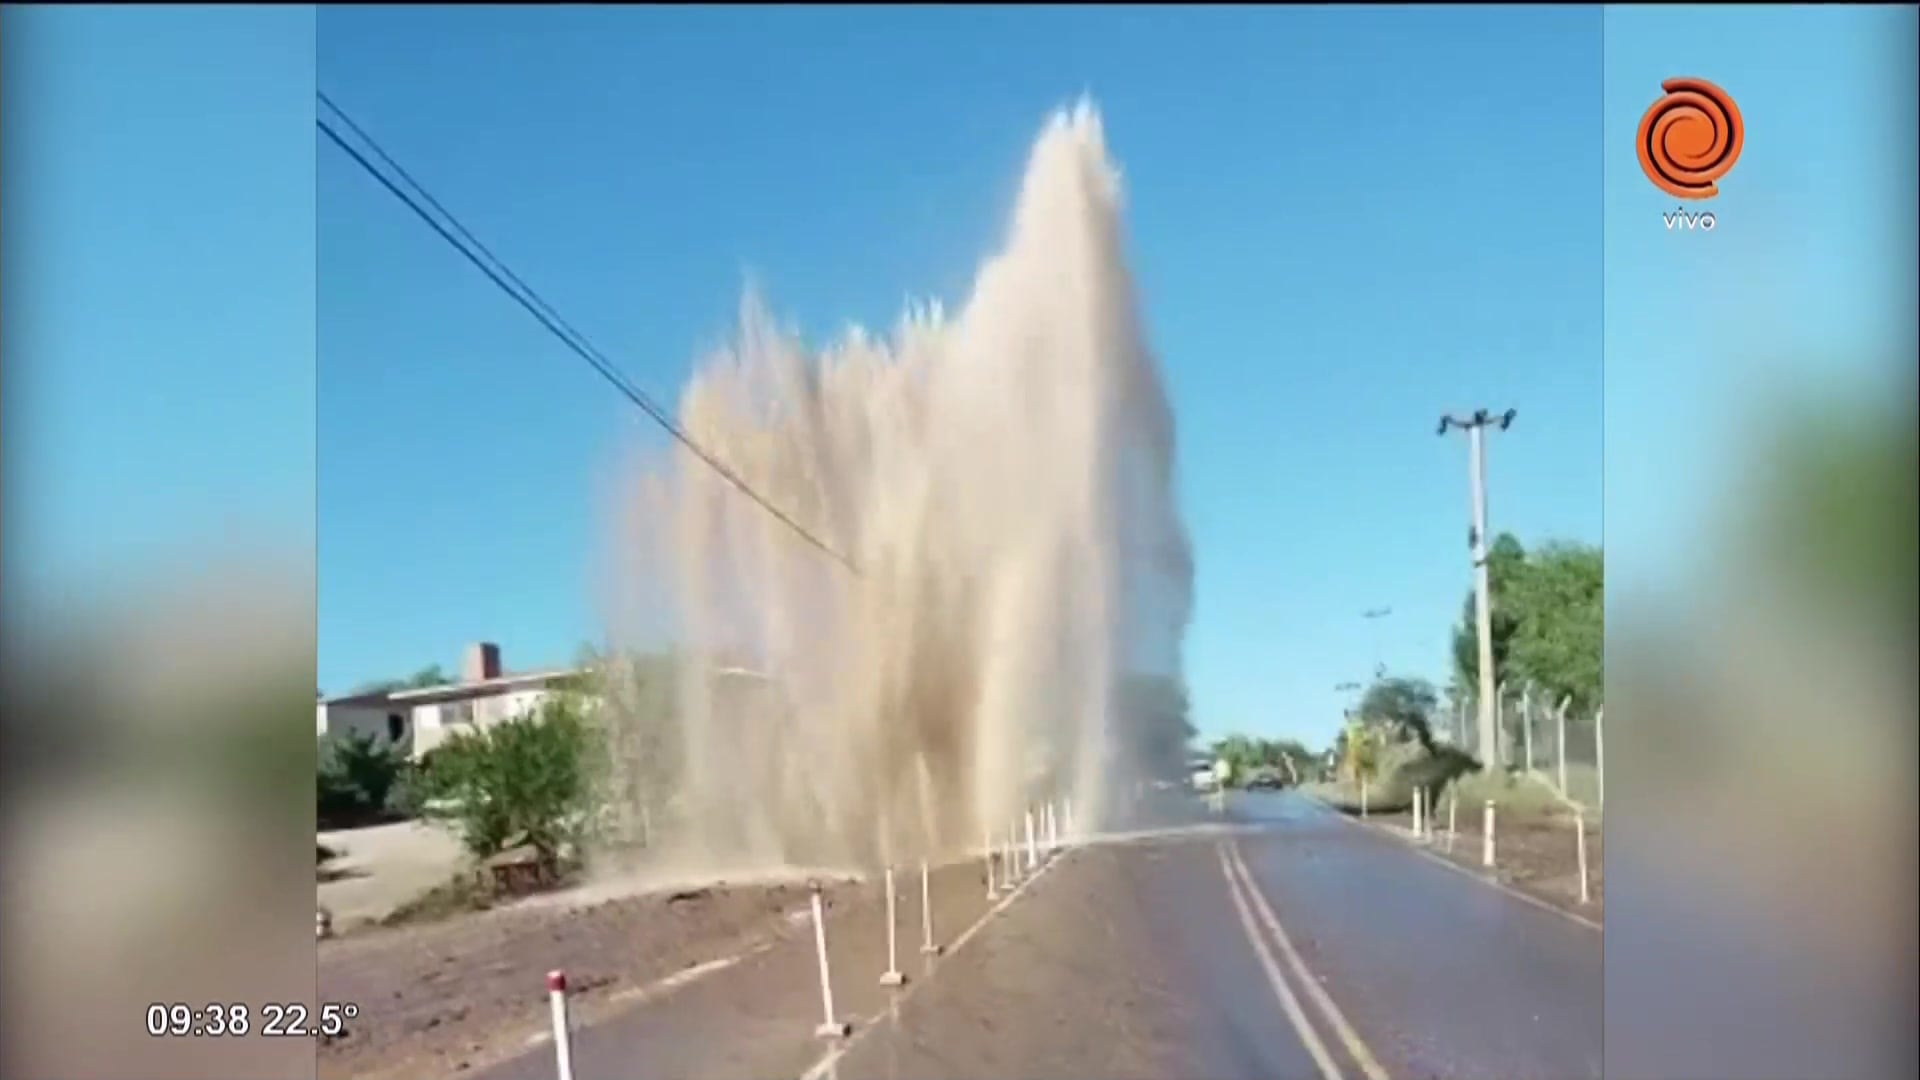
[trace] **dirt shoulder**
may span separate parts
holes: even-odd
[[[320,1048],[321,1077],[417,1078],[457,1073],[519,1050],[544,1028],[548,1007],[543,988],[544,973],[558,967],[567,970],[577,1008],[588,1015],[680,971],[760,949],[794,931],[808,896],[804,883],[720,886],[583,903],[551,897],[422,925],[374,929],[319,943],[319,999],[359,1005],[359,1018],[346,1037]]]
[[[1482,812],[1477,806],[1471,814],[1463,804],[1456,815],[1456,832],[1450,845],[1443,803],[1431,839],[1420,846],[1475,874],[1504,884],[1569,913],[1604,926],[1604,834],[1597,822],[1585,822],[1589,901],[1582,904],[1579,894],[1578,841],[1573,814],[1549,811],[1521,814],[1509,808],[1495,812],[1496,865],[1491,871],[1482,866]],[[1414,843],[1411,813],[1368,814],[1362,824],[1389,832],[1408,843]],[[1361,822],[1357,813],[1347,816]]]

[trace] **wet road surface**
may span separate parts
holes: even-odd
[[[978,865],[947,867],[935,875],[934,908],[945,956],[919,955],[918,887],[907,889],[900,917],[905,988],[891,991],[877,983],[886,966],[883,917],[853,908],[828,919],[836,1012],[855,1026],[850,1041],[815,1038],[823,1009],[810,934],[803,934],[655,1001],[575,1033],[573,1050],[577,1080],[620,1078],[707,1080],[783,1076],[820,1080],[926,1080],[930,1078],[1300,1078],[1534,1080],[1600,1076],[1601,934],[1443,867],[1298,795],[1237,795],[1213,823],[1081,846],[1048,863],[1011,898],[989,904]],[[553,1048],[543,1045],[480,1075],[492,1080],[545,1080],[554,1076]]]

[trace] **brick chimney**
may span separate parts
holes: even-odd
[[[499,677],[502,674],[499,645],[488,642],[478,642],[469,646],[466,651],[462,674],[463,682],[475,682]]]

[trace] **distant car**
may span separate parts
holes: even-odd
[[[1279,790],[1285,787],[1284,779],[1279,775],[1271,773],[1264,773],[1256,775],[1249,779],[1247,786],[1249,790]]]

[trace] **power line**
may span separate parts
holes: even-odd
[[[630,382],[592,343],[517,275],[380,146],[349,114],[322,92],[316,92],[320,103],[339,117],[342,123],[408,186],[418,193],[418,201],[317,114],[316,125],[333,143],[564,344],[707,466],[808,543],[859,577],[860,567],[758,492],[724,462],[693,439],[668,412]]]

